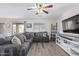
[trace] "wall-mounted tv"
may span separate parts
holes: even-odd
[[[64,32],[74,33],[78,33],[79,35],[79,14],[77,15],[76,15],[67,19],[62,21],[63,31]]]

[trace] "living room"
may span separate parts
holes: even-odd
[[[79,56],[79,45],[78,41],[79,35],[78,37],[79,31],[78,26],[79,20],[78,22],[79,14],[79,3],[0,3],[0,9],[1,7],[0,12],[0,56]]]

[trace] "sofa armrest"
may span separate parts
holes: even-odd
[[[19,56],[26,56],[27,55],[30,48],[31,47],[30,42],[26,42],[22,44],[20,49],[19,52]]]

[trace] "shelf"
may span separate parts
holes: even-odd
[[[71,55],[74,56],[79,56],[79,53],[76,51],[72,49],[71,50]]]
[[[72,54],[69,55],[73,56],[77,56],[78,55]]]
[[[78,53],[79,53],[79,49],[75,48],[70,48],[73,50],[77,52]]]
[[[57,43],[58,47],[59,46],[66,52],[70,55],[71,55],[71,53],[65,49],[64,48],[64,47]]]
[[[79,45],[79,42],[71,41],[70,42],[74,44]]]
[[[79,42],[77,41],[72,40],[72,41],[67,39],[63,39],[74,44],[79,45]]]

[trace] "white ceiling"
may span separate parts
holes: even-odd
[[[48,9],[49,14],[42,13],[38,15],[35,15],[35,11],[34,10],[28,11],[27,8],[32,7],[34,7],[35,4],[33,3],[0,3],[0,18],[10,18],[23,19],[53,19],[53,20],[57,19],[63,15],[66,11],[71,10],[74,8],[79,6],[79,4],[75,3],[51,3],[53,4],[53,8]]]

